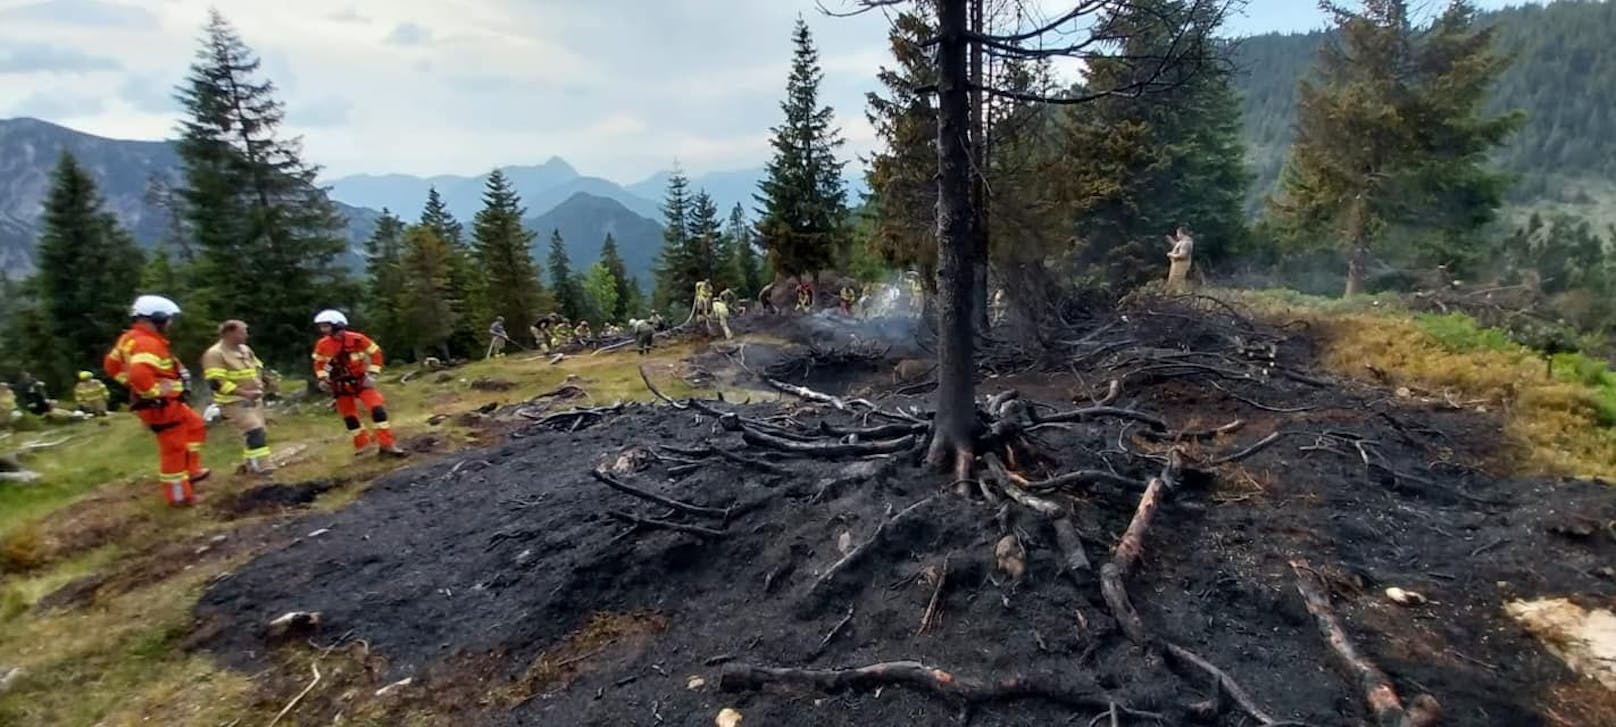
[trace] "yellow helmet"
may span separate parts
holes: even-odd
[[[79,371],[78,374],[78,379],[82,381],[87,381],[91,379],[94,375],[89,371]]]

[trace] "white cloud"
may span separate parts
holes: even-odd
[[[86,52],[76,48],[36,43],[20,43],[0,52],[0,74],[9,73],[81,73],[99,71],[114,71],[122,68],[122,64],[115,59]]]
[[[404,22],[396,25],[386,38],[387,43],[402,46],[417,46],[429,44],[433,35],[430,29],[413,22]]]
[[[157,27],[157,17],[149,11],[135,5],[97,0],[45,0],[41,2],[6,3],[9,7],[0,4],[0,22],[34,22],[56,25],[98,26],[131,30],[144,30]]]
[[[885,21],[878,16],[843,20],[820,16],[811,0],[591,0],[465,0],[448,4],[430,0],[283,0],[181,0],[114,7],[111,0],[56,0],[44,3],[1,0],[0,49],[46,36],[63,49],[118,62],[124,70],[68,76],[0,76],[0,111],[46,90],[107,99],[97,114],[77,105],[73,126],[94,133],[133,139],[172,135],[179,109],[170,97],[192,59],[210,5],[216,5],[263,60],[263,75],[275,83],[287,108],[288,133],[303,134],[308,160],[326,166],[332,176],[359,172],[478,173],[496,165],[536,163],[558,154],[586,173],[632,182],[681,158],[692,173],[760,165],[768,158],[767,130],[780,121],[779,103],[791,57],[791,27],[800,12],[814,28],[826,74],[823,92],[850,139],[845,156],[851,158],[860,142],[864,95],[885,49]]]
[[[10,112],[15,115],[31,117],[53,121],[78,119],[97,115],[103,112],[107,106],[101,96],[67,93],[54,93],[41,91],[32,94],[10,106]]]

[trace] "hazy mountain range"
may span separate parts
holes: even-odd
[[[33,118],[0,119],[0,271],[16,277],[33,271],[32,256],[50,176],[63,148],[71,152],[96,178],[106,205],[145,246],[153,245],[164,233],[164,214],[147,196],[153,179],[175,183],[180,177],[179,159],[172,143],[107,139]],[[523,200],[527,226],[535,233],[534,254],[542,263],[553,231],[560,231],[575,269],[581,270],[596,261],[606,233],[615,236],[629,272],[648,286],[654,259],[662,244],[660,203],[670,173],[663,172],[626,186],[602,178],[581,175],[561,157],[553,157],[539,165],[502,167]],[[437,189],[454,215],[469,227],[480,206],[487,175],[419,177],[393,174],[348,176],[327,181],[332,199],[349,221],[350,264],[360,265],[359,252],[384,208],[408,221],[417,219],[431,187]],[[762,168],[699,175],[691,179],[691,189],[706,189],[726,216],[733,205],[740,202],[751,216],[756,205],[753,197]],[[852,202],[863,192],[861,186],[850,189]]]

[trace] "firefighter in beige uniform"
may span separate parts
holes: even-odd
[[[268,474],[274,470],[268,459],[269,451],[262,398],[265,390],[263,364],[246,344],[248,333],[247,324],[238,320],[228,320],[219,326],[220,340],[204,353],[202,360],[205,378],[212,389],[214,403],[219,406],[223,418],[233,424],[243,435],[245,442],[244,453],[246,470],[258,474]]]
[[[1184,290],[1187,285],[1187,277],[1192,265],[1193,240],[1184,226],[1179,226],[1174,234],[1166,237],[1173,246],[1168,254],[1170,264],[1167,285],[1167,290],[1176,292]]]

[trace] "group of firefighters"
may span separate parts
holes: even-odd
[[[130,408],[156,436],[159,453],[159,481],[169,505],[187,506],[195,503],[194,486],[211,475],[200,457],[206,435],[206,421],[186,403],[193,381],[187,368],[173,356],[167,334],[181,310],[174,301],[158,295],[141,295],[130,306],[131,324],[103,359],[104,372],[130,391]],[[320,390],[332,396],[358,455],[374,446],[383,455],[406,456],[397,445],[378,380],[383,364],[383,349],[367,335],[349,329],[346,315],[328,308],[312,319],[320,334],[312,351],[313,370]],[[248,344],[248,325],[240,320],[228,320],[218,325],[219,340],[202,355],[203,375],[222,419],[233,424],[243,438],[246,470],[264,475],[272,471],[263,402],[274,380]],[[15,386],[0,382],[0,424],[8,423],[25,411],[44,417],[60,410],[39,381],[24,372]],[[571,322],[554,313],[534,323],[529,330],[540,349],[554,350],[571,342],[590,346],[595,340],[588,321]],[[711,332],[715,320],[726,339],[733,337],[728,322],[736,298],[728,288],[716,294],[709,280],[697,282],[691,315]],[[108,412],[108,388],[88,371],[81,371],[74,392],[77,417],[102,417]],[[1182,226],[1171,236],[1169,288],[1184,286],[1194,243]],[[642,356],[650,350],[655,333],[667,324],[655,313],[649,319],[631,319],[627,326]],[[491,324],[488,357],[500,357],[509,338],[502,316]],[[841,311],[849,315],[869,297],[844,284],[837,296]],[[796,284],[797,311],[813,310],[815,292],[811,279]],[[919,276],[912,271],[903,277],[916,303],[923,299]],[[607,323],[603,336],[619,337],[625,330]],[[371,428],[361,423],[360,407],[368,412]]]
[[[72,409],[62,409],[62,402],[50,398],[43,382],[35,378],[28,372],[21,372],[15,385],[0,381],[0,426],[9,426],[18,420],[26,413],[53,421],[68,421],[107,416],[109,406],[108,401],[110,394],[108,388],[89,371],[79,371],[73,393]]]
[[[167,334],[182,310],[175,302],[162,296],[142,295],[130,307],[131,324],[103,359],[104,372],[130,391],[130,409],[154,434],[158,443],[159,481],[168,504],[179,507],[195,504],[194,486],[212,474],[202,463],[201,453],[206,436],[206,422],[187,402],[193,383],[191,373],[172,353]],[[313,318],[320,334],[312,349],[313,370],[320,389],[332,396],[359,455],[369,451],[373,443],[383,455],[404,456],[391,431],[385,400],[376,385],[384,360],[380,346],[363,334],[349,329],[346,317],[340,311],[324,310]],[[245,469],[256,474],[272,473],[263,399],[273,390],[274,380],[248,344],[249,328],[242,320],[229,320],[218,325],[219,340],[202,355],[203,376],[222,419],[233,424],[243,437]],[[374,434],[360,423],[360,406],[368,411]],[[99,411],[106,411],[103,384]]]

